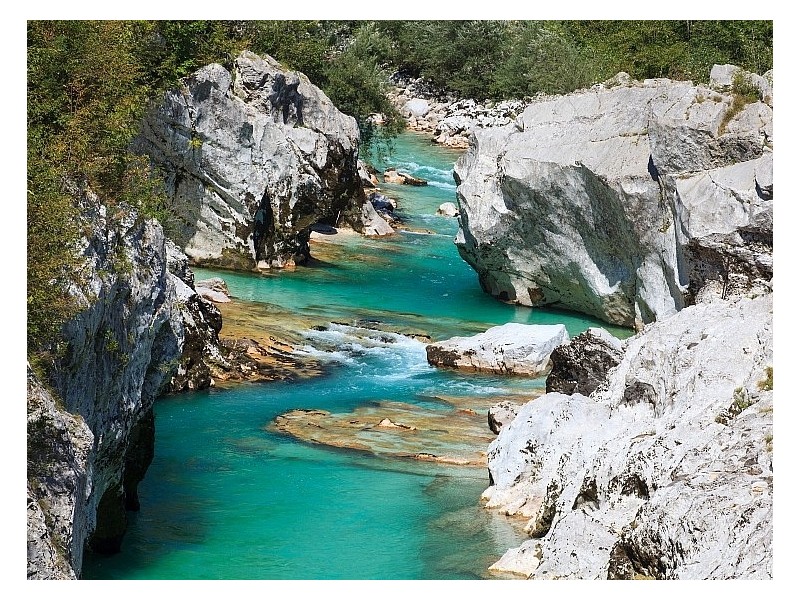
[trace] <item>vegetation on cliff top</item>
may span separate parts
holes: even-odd
[[[638,78],[660,76],[706,80],[712,63],[735,63],[750,71],[763,72],[772,64],[772,21],[252,21],[28,21],[27,269],[28,357],[53,351],[61,325],[75,310],[65,290],[74,283],[76,261],[73,250],[79,238],[73,190],[89,187],[106,203],[124,202],[137,208],[141,213],[168,221],[169,216],[147,163],[127,150],[147,103],[196,69],[213,61],[230,68],[236,55],[244,49],[273,56],[291,68],[305,73],[342,111],[357,118],[366,145],[378,134],[368,117],[378,111],[388,117],[383,136],[400,130],[402,120],[383,94],[388,74],[398,69],[412,76],[423,76],[447,92],[484,99],[570,91],[624,70]]]

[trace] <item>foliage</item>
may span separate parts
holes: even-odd
[[[770,366],[765,368],[765,379],[761,380],[757,383],[758,388],[763,391],[773,391],[773,368],[774,367]]]
[[[744,109],[746,105],[759,101],[761,98],[761,92],[757,85],[753,82],[740,70],[734,75],[731,88],[733,99],[731,104],[726,111],[718,128],[718,135],[722,135],[726,129],[731,120]]]
[[[740,70],[733,76],[732,87],[732,93],[741,96],[746,103],[753,103],[759,101],[761,98],[761,91],[755,83]]]
[[[499,98],[540,93],[563,93],[609,78],[621,70],[638,79],[661,77],[707,81],[713,63],[734,63],[749,71],[761,73],[772,67],[772,21],[645,21],[387,21],[378,23],[377,28],[388,41],[388,51],[382,58],[410,76],[425,76],[435,84],[460,95],[481,98]]]
[[[378,64],[376,58],[387,50],[381,47],[382,42],[373,26],[366,25],[357,31],[352,43],[344,49],[328,64],[325,75],[325,90],[335,105],[343,112],[354,117],[358,123],[361,134],[361,147],[363,155],[368,155],[375,141],[391,138],[402,130],[403,122],[399,113],[389,101],[386,94],[388,75]],[[374,113],[381,113],[385,119],[382,127],[376,127],[369,116]]]

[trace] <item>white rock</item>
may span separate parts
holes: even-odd
[[[369,236],[382,236],[394,233],[394,229],[389,224],[375,209],[371,202],[367,201],[362,205],[362,214],[361,218],[364,225],[363,234]]]
[[[355,119],[339,112],[330,100],[302,74],[288,71],[272,58],[244,52],[234,60],[233,74],[217,63],[202,68],[184,81],[181,89],[165,93],[162,104],[149,113],[133,146],[137,152],[148,155],[166,174],[166,191],[173,205],[179,208],[182,225],[174,239],[194,262],[250,270],[259,262],[269,267],[280,267],[307,259],[308,225],[323,220],[340,220],[360,230],[360,180],[356,162],[359,132]]]
[[[493,484],[484,494],[488,507],[530,518],[527,527],[541,549],[531,553],[534,544],[528,541],[519,552],[508,554],[495,567],[540,578],[632,578],[636,576],[667,578],[772,578],[772,390],[765,384],[767,368],[772,366],[772,295],[689,307],[674,316],[647,327],[645,331],[627,342],[624,361],[611,373],[606,387],[589,397],[549,393],[525,405],[489,447],[489,468]]]
[[[771,201],[758,196],[753,171],[768,148],[773,110],[766,104],[755,102],[731,119],[721,136],[719,130],[732,98],[686,82],[654,80],[629,86],[596,89],[532,102],[511,125],[475,130],[469,150],[456,163],[457,194],[463,218],[455,241],[462,257],[477,271],[483,290],[503,300],[531,306],[561,306],[633,328],[672,315],[684,306],[688,277],[681,257],[692,236],[705,232],[730,233],[747,226],[754,215],[771,209]]]
[[[403,116],[423,117],[429,112],[430,106],[427,100],[420,98],[413,98],[405,103],[403,110]]]
[[[483,333],[469,337],[455,337],[427,346],[426,351],[429,364],[475,371],[485,371],[509,374],[525,375],[537,377],[542,375],[549,369],[549,357],[554,347],[569,340],[565,325],[529,325],[514,323],[508,323],[504,325],[493,327]]]
[[[452,202],[445,202],[440,205],[437,210],[437,214],[446,216],[451,217],[456,217],[459,213],[458,208],[456,204]]]
[[[735,75],[741,71],[740,67],[729,64],[722,65],[716,64],[712,66],[710,74],[710,85],[716,89],[723,90],[729,89],[732,86]]]

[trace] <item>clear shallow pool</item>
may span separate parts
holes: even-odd
[[[531,391],[544,382],[437,371],[426,364],[423,344],[408,338],[367,347],[343,327],[330,332],[307,332],[307,350],[330,363],[325,376],[310,380],[242,386],[228,390],[212,390],[161,399],[156,404],[156,455],[144,481],[140,484],[141,512],[133,513],[121,554],[109,557],[87,556],[83,576],[88,579],[462,579],[487,577],[486,568],[507,549],[523,541],[507,520],[479,507],[479,496],[489,483],[484,469],[449,467],[306,445],[265,428],[278,414],[300,407],[342,412],[377,401],[399,401],[437,409],[437,395],[489,397]],[[321,325],[370,319],[438,338],[481,331],[492,325],[512,321],[526,323],[564,323],[572,336],[599,322],[573,314],[505,305],[480,292],[475,273],[460,259],[452,241],[457,229],[456,220],[435,215],[436,207],[456,196],[451,170],[458,153],[430,145],[424,136],[404,134],[398,141],[390,164],[430,181],[428,187],[384,186],[384,192],[397,198],[409,225],[431,233],[402,233],[382,239],[349,238],[345,260],[315,262],[292,272],[264,276],[196,269],[196,277],[223,276],[235,297],[284,307],[312,318]]]

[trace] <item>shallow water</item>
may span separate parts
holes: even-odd
[[[237,298],[280,306],[308,317],[329,330],[303,332],[307,342],[302,350],[327,363],[325,377],[289,382],[244,385],[165,398],[156,402],[156,457],[140,487],[141,511],[133,514],[121,553],[112,557],[87,556],[84,567],[85,579],[466,579],[489,577],[486,567],[523,539],[506,519],[480,507],[478,498],[489,482],[485,469],[438,465],[304,444],[266,428],[278,414],[300,407],[342,412],[377,401],[402,401],[433,410],[446,409],[439,396],[496,396],[530,392],[543,386],[543,381],[438,371],[426,365],[424,344],[404,336],[372,339],[351,326],[360,321],[380,321],[385,328],[428,334],[435,339],[474,333],[503,322],[565,323],[571,336],[600,323],[571,313],[539,310],[502,304],[481,292],[474,272],[460,259],[452,242],[457,229],[455,219],[434,215],[439,204],[456,199],[451,167],[458,153],[430,145],[424,136],[404,134],[397,142],[390,164],[430,181],[426,187],[384,185],[384,193],[397,198],[409,226],[429,233],[403,232],[385,239],[346,238],[344,260],[320,261],[275,276],[196,270],[197,279],[221,275]],[[332,253],[318,247],[321,257]]]

